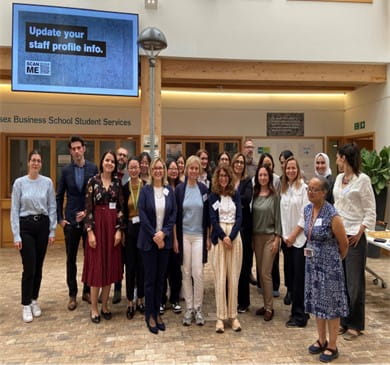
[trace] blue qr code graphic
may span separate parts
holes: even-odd
[[[25,63],[25,74],[28,75],[51,76],[51,62],[43,61],[38,61],[26,60]]]

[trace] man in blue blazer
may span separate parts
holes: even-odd
[[[85,202],[86,186],[89,179],[98,173],[97,165],[85,160],[84,156],[86,148],[84,141],[80,136],[72,136],[68,144],[69,150],[72,157],[72,162],[63,168],[57,189],[57,219],[64,231],[67,260],[67,283],[69,290],[69,295],[68,310],[74,310],[77,306],[76,298],[78,289],[77,286],[77,270],[76,261],[80,238],[83,238],[83,244],[86,237],[83,222],[85,215]],[[90,303],[89,287],[84,284],[82,299]],[[65,192],[67,201],[65,209],[65,215],[63,209]]]

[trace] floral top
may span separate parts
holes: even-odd
[[[116,203],[117,217],[117,222],[115,228],[123,230],[125,229],[123,212],[124,202],[121,181],[116,174],[113,177],[111,183],[107,191],[103,185],[100,173],[89,179],[86,191],[86,198],[85,205],[86,209],[85,226],[86,229],[90,228],[94,229],[94,207],[97,205],[108,205],[111,203]]]

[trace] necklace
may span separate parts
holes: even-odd
[[[342,180],[342,184],[345,185],[349,184],[349,183],[351,180],[353,176],[352,174],[350,177],[345,177],[347,176],[343,175]]]

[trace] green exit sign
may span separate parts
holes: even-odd
[[[354,122],[354,130],[365,129],[365,121],[361,121],[359,122]]]

